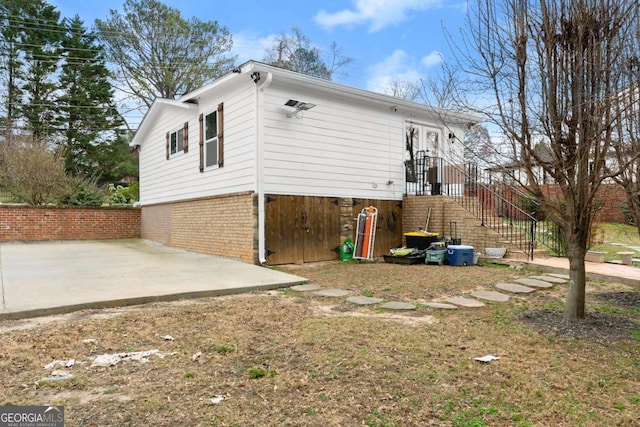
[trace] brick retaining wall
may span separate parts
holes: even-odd
[[[99,208],[79,207],[64,207],[9,205],[1,205],[0,210],[0,242],[15,241],[75,240],[103,239],[140,238],[140,209],[128,207],[124,208],[104,207]]]
[[[448,236],[460,238],[463,245],[473,246],[476,252],[484,252],[486,247],[506,247],[510,251],[520,252],[496,232],[488,227],[481,225],[481,221],[475,217],[452,199],[446,196],[405,196],[403,202],[403,233],[422,229],[425,225],[425,219],[431,209],[428,231],[438,233],[440,237]]]

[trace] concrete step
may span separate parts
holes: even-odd
[[[527,260],[527,254],[519,250],[508,250],[505,258],[516,260]],[[545,258],[549,258],[550,254],[548,250],[544,249],[534,249],[533,254],[534,259]]]

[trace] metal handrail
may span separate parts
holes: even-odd
[[[423,152],[418,152],[414,164],[407,164],[406,193],[411,194],[422,195],[426,194],[439,195],[447,195],[472,214],[481,220],[481,225],[489,227],[526,254],[529,259],[533,259],[537,228],[537,221],[535,217],[522,209],[513,198],[522,196],[515,192],[507,191],[499,191],[492,185],[482,182],[476,165],[470,163],[464,164],[453,164],[446,161],[442,158],[430,157]]]
[[[406,193],[418,195],[430,194],[435,195],[445,194],[452,198],[460,205],[481,220],[481,224],[494,230],[517,247],[526,253],[529,259],[533,259],[534,250],[537,242],[547,247],[557,255],[567,254],[561,229],[552,222],[539,219],[540,212],[539,203],[534,196],[527,192],[525,187],[521,188],[493,178],[490,174],[482,173],[475,163],[453,164],[441,158],[426,156],[426,152],[417,152],[414,162],[407,162]]]

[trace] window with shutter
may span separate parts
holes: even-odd
[[[218,130],[217,111],[214,112],[210,113],[205,116],[205,137],[204,146],[205,168],[209,168],[218,165]]]
[[[207,114],[200,114],[199,119],[199,136],[200,162],[199,166],[200,172],[217,167],[223,167],[224,163],[223,157],[224,155],[224,148],[223,144],[224,140],[223,131],[223,104],[219,103],[217,109]]]
[[[223,157],[224,153],[223,140],[224,142],[223,129],[223,105],[221,102],[216,110],[204,116],[204,138],[203,142],[204,148],[202,158],[203,156],[203,167],[206,169],[216,167],[223,167],[224,161]]]
[[[185,145],[187,142],[187,137],[188,127],[186,123],[185,126],[182,128],[167,134],[167,152],[168,158],[172,157],[178,154],[185,152]]]

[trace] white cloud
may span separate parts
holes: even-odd
[[[419,61],[401,49],[397,49],[390,55],[380,62],[374,65],[368,69],[369,77],[366,84],[368,90],[385,93],[394,81],[399,82],[418,83],[430,69],[438,65],[443,61],[442,54],[437,51],[433,51],[422,58]]]
[[[264,59],[266,50],[275,45],[276,40],[279,35],[274,34],[263,37],[259,37],[254,33],[250,31],[243,31],[233,34],[233,46],[231,52],[232,55],[237,55],[238,57],[237,63],[241,64],[250,60],[261,61]]]
[[[421,74],[419,67],[416,66],[414,58],[401,49],[397,49],[380,63],[376,64],[369,68],[369,77],[367,80],[367,89],[373,91],[383,93],[388,89],[392,81],[404,81],[414,83],[420,80]]]
[[[421,59],[421,62],[424,67],[429,68],[436,66],[443,62],[443,56],[440,52],[436,51],[432,51]]]
[[[374,32],[407,19],[408,12],[419,11],[442,6],[442,0],[356,0],[353,9],[344,9],[337,12],[331,13],[321,10],[317,13],[314,19],[320,25],[326,28],[331,28],[337,26],[346,26],[359,25],[369,23],[369,32]]]

